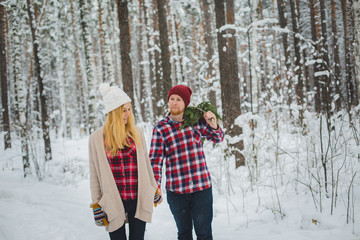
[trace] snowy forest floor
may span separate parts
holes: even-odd
[[[107,234],[104,229],[95,225],[90,207],[90,199],[88,160],[88,137],[83,137],[76,140],[53,139],[52,143],[53,155],[53,161],[39,166],[42,168],[43,180],[39,181],[34,173],[24,180],[22,170],[20,142],[15,140],[12,148],[4,151],[2,143],[0,151],[0,203],[1,207],[0,230],[0,239],[9,240],[41,239],[67,240],[74,239],[78,240],[107,239]],[[281,206],[283,218],[274,210],[274,190],[269,190],[269,186],[259,184],[253,189],[243,186],[250,186],[249,182],[236,182],[240,180],[234,172],[241,174],[248,170],[245,168],[234,170],[226,177],[224,163],[220,161],[222,156],[218,148],[213,148],[212,144],[206,143],[205,147],[209,168],[213,178],[214,210],[213,230],[214,240],[253,240],[257,239],[274,240],[360,240],[360,225],[358,220],[353,224],[346,224],[346,210],[340,205],[332,216],[326,210],[321,213],[315,211],[311,196],[297,193],[288,185],[282,186],[277,189],[281,199]],[[153,240],[176,239],[176,228],[166,200],[154,210],[152,223],[147,224],[145,239]],[[149,144],[151,134],[150,126],[145,126],[146,139]],[[229,177],[235,191],[226,191],[230,188]],[[357,216],[359,216],[359,202],[355,207]],[[324,209],[328,209],[328,202],[324,200]],[[41,149],[41,144],[35,144],[35,148]],[[316,226],[312,220],[317,220]]]

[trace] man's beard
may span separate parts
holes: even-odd
[[[184,112],[184,108],[183,110],[176,110],[170,109],[171,116],[172,115],[178,115]]]

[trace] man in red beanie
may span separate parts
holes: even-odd
[[[213,204],[211,180],[204,155],[202,137],[215,143],[223,141],[224,137],[223,130],[218,126],[216,116],[211,112],[206,112],[201,120],[192,127],[187,126],[180,130],[179,129],[183,124],[183,116],[185,108],[189,105],[192,91],[189,87],[182,85],[177,85],[170,89],[167,97],[170,114],[155,125],[151,143],[150,156],[155,178],[158,184],[158,191],[161,196],[161,179],[163,162],[166,161],[166,188],[167,200],[176,223],[178,231],[178,239],[192,240],[192,232],[193,226],[198,240],[212,239],[212,230],[211,226],[213,215],[212,204]]]

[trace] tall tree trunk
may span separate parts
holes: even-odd
[[[337,96],[335,100],[335,105],[337,112],[341,107],[341,103],[342,95],[340,87],[341,79],[341,70],[340,65],[341,67],[339,50],[338,33],[337,26],[336,5],[335,0],[331,0],[331,17],[333,40],[333,47],[332,45],[334,60],[333,58],[334,77],[332,85],[336,86],[335,87],[335,96]]]
[[[75,20],[75,16],[73,0],[70,0],[71,23],[72,29],[74,46],[75,50],[74,53],[76,69],[76,89],[78,94],[76,96],[78,109],[77,110],[79,113],[79,120],[78,124],[81,129],[81,126],[86,126],[86,107],[84,103],[85,95],[84,97],[83,84],[83,76],[81,64],[80,53],[77,36],[77,32]]]
[[[249,73],[250,71],[249,83],[250,89],[249,89],[251,112],[256,113],[258,112],[259,100],[258,102],[259,94],[259,88],[258,84],[259,78],[259,74],[257,70],[259,67],[258,56],[257,58],[258,52],[258,45],[257,47],[258,35],[257,30],[251,27],[247,32],[249,56]],[[248,5],[251,10],[250,15],[250,22],[252,23],[258,21],[258,16],[259,2],[258,0],[252,1],[248,0]]]
[[[80,14],[81,21],[82,35],[83,40],[85,49],[86,70],[88,97],[88,124],[85,123],[83,131],[91,133],[97,128],[96,120],[95,105],[96,96],[95,85],[95,79],[93,70],[94,68],[94,63],[92,51],[92,46],[90,32],[88,24],[87,12],[88,10],[88,2],[85,0],[79,0]]]
[[[211,1],[213,0],[201,0],[200,2],[200,6],[202,11],[202,15],[204,27],[204,32],[206,47],[206,59],[207,65],[206,74],[205,78],[209,89],[210,89],[208,95],[210,101],[216,108],[216,93],[213,86],[213,81],[215,80],[214,51],[214,40],[212,34],[212,28],[213,16],[211,6],[213,2]]]
[[[143,9],[143,0],[139,0],[139,12],[138,19],[139,17],[138,28],[138,37],[137,41],[138,45],[138,61],[137,66],[139,74],[138,75],[140,84],[139,89],[139,97],[140,109],[141,109],[140,113],[142,117],[143,120],[148,121],[145,119],[148,119],[146,113],[149,108],[147,103],[146,94],[147,90],[146,92],[147,87],[146,85],[145,68],[143,64],[142,64],[144,60],[144,48],[143,46],[147,43],[144,41],[147,35],[144,35],[143,24],[143,13],[142,15]]]
[[[167,19],[166,0],[157,0],[158,14],[158,18],[160,38],[161,58],[162,73],[162,77],[161,82],[162,80],[163,98],[165,104],[167,101],[167,92],[171,89],[172,85],[171,72],[170,55],[169,48],[169,41],[168,34]]]
[[[106,10],[109,9],[105,7],[104,4],[109,5],[108,1],[99,0],[99,9],[100,7],[99,13],[101,21],[101,34],[103,41],[103,53],[104,55],[102,65],[103,63],[103,69],[105,70],[106,80],[108,82],[115,82],[114,68],[113,63],[113,58],[111,50],[109,35],[108,25],[106,20],[107,16],[110,13]]]
[[[102,13],[103,10],[102,5],[103,1],[98,0],[98,15],[99,33],[99,46],[100,50],[101,68],[101,74],[102,82],[112,82],[106,79],[108,79],[107,74],[107,72],[105,64],[105,59],[104,40],[104,35],[105,31],[103,29],[104,23]]]
[[[355,75],[356,69],[355,71],[356,66],[355,57],[356,52],[355,47],[360,44],[359,43],[359,39],[355,39],[356,33],[355,29],[359,26],[355,25],[356,20],[354,19],[359,18],[359,16],[355,16],[354,7],[353,9],[354,3],[354,1],[350,0],[349,0],[348,15],[349,15],[348,28],[350,34],[349,35],[349,43],[350,41],[349,48],[349,52],[351,53],[349,57],[350,58],[349,62],[351,63],[350,68],[350,82],[352,101],[353,106],[357,106],[359,103],[359,97],[358,92],[359,82],[357,82],[357,76]],[[359,4],[358,2],[357,0],[357,4]]]
[[[155,62],[154,51],[150,51],[149,48],[151,48],[150,39],[151,41],[150,30],[150,22],[151,20],[149,16],[148,18],[148,8],[146,0],[142,5],[142,9],[144,18],[144,23],[145,27],[146,39],[147,59],[149,63],[148,72],[148,78],[149,82],[147,84],[149,84],[149,85],[148,88],[144,88],[144,91],[147,91],[147,96],[148,117],[147,121],[153,121],[154,117],[153,97],[154,97],[152,88],[155,87],[151,84],[150,84],[153,80],[154,76],[155,75],[153,70],[155,67],[154,60]],[[151,89],[150,93],[148,90],[149,86]]]
[[[152,46],[154,55],[154,68],[153,66],[152,70],[154,73],[155,78],[153,80],[152,78],[153,94],[154,98],[153,99],[154,104],[153,104],[155,111],[154,110],[155,115],[154,120],[155,120],[163,114],[165,102],[163,102],[164,96],[165,94],[163,89],[161,69],[161,59],[160,52],[157,50],[160,49],[160,41],[158,36],[153,33],[152,35],[153,43],[155,45]],[[153,5],[153,22],[154,32],[159,32],[159,21],[158,0],[154,0],[152,1]]]
[[[124,91],[128,94],[130,98],[134,101],[134,91],[132,71],[131,54],[131,49],[129,24],[128,7],[128,0],[118,0],[118,14],[120,33],[120,40],[121,62],[122,77],[123,87]]]
[[[1,91],[1,96],[3,112],[3,128],[5,133],[4,136],[4,149],[11,148],[11,144],[10,123],[9,111],[8,92],[8,83],[7,74],[6,43],[5,37],[6,37],[5,31],[6,27],[6,10],[4,4],[3,6],[4,0],[1,0],[0,3],[0,69]]]
[[[348,5],[348,0],[343,0],[341,1],[342,9],[343,20],[344,32],[344,43],[345,51],[346,79],[346,83],[348,99],[348,105],[349,107],[355,105],[356,101],[357,101],[356,96],[356,92],[355,85],[353,81],[353,70],[352,68],[353,64],[351,61],[352,48],[351,45],[352,44],[350,40],[352,34],[349,28],[349,13],[350,11]]]
[[[300,44],[300,40],[296,34],[300,34],[298,13],[296,5],[295,0],[290,0],[291,14],[293,31],[294,33],[294,43],[295,65],[295,74],[294,78],[296,85],[296,97],[297,103],[300,107],[299,116],[299,120],[301,127],[303,124],[303,114],[304,110],[303,108],[304,100],[303,87],[302,70],[301,59]]]
[[[30,0],[27,0],[27,9],[29,18],[29,22],[31,31],[33,47],[34,65],[35,72],[35,76],[37,80],[39,92],[40,100],[41,118],[41,122],[43,133],[43,137],[45,149],[45,161],[48,161],[52,159],[52,152],[51,148],[50,135],[49,126],[50,120],[47,113],[47,109],[46,98],[45,94],[46,92],[44,88],[43,78],[41,72],[39,53],[39,44],[36,38],[35,22],[33,16],[32,12],[32,8]]]
[[[19,31],[20,26],[19,21],[20,12],[22,9],[18,7],[16,3],[10,5],[10,12],[13,17],[11,18],[12,26],[12,34],[11,39],[12,47],[12,57],[13,75],[14,83],[16,91],[16,100],[15,107],[18,112],[17,127],[19,127],[21,140],[21,150],[23,169],[23,174],[24,178],[28,176],[31,172],[29,157],[29,139],[27,131],[27,112],[26,105],[27,107],[26,96],[26,85],[22,77],[21,49],[21,43],[20,41],[21,37]]]
[[[234,24],[235,20],[234,13],[234,0],[226,0],[226,16],[225,11],[224,0],[215,0],[216,22],[216,26],[218,30],[217,38],[218,42],[219,61],[220,69],[220,74],[221,92],[223,112],[224,126],[229,136],[233,138],[242,134],[242,128],[234,124],[234,120],[241,114],[238,71],[236,51],[235,29],[228,29],[226,40],[223,36],[226,30],[220,30],[226,24],[226,19],[228,24]],[[236,168],[242,165],[245,165],[245,158],[241,152],[244,147],[242,140],[235,143],[229,143],[229,148],[227,150],[227,154],[235,157]]]
[[[319,0],[320,4],[321,29],[322,31],[321,51],[320,52],[323,62],[322,73],[323,71],[322,80],[322,100],[323,110],[326,112],[327,116],[328,126],[329,128],[329,117],[331,113],[331,107],[330,88],[331,78],[330,71],[328,43],[327,36],[327,28],[326,21],[327,21],[326,17],[325,0]]]
[[[355,80],[357,84],[357,90],[358,102],[360,99],[360,51],[360,0],[358,0],[352,2],[354,14],[354,39],[355,47],[354,45],[355,63],[355,74],[356,78]]]
[[[318,44],[318,32],[319,27],[316,20],[318,17],[318,7],[315,6],[315,0],[309,0],[310,18],[311,27],[312,43],[314,44],[315,50],[314,59],[318,60],[317,59],[319,56],[319,52],[320,50]],[[321,96],[320,85],[319,81],[320,81],[319,76],[315,76],[314,79],[314,85],[316,89],[315,92],[315,108],[316,112],[320,113],[321,111]],[[316,72],[320,71],[320,64],[315,62],[314,67],[314,72]]]
[[[284,52],[285,62],[285,68],[286,66],[285,72],[285,76],[289,81],[287,71],[289,71],[291,67],[290,64],[289,55],[288,34],[286,31],[282,33],[282,40]],[[281,0],[277,0],[279,20],[279,24],[282,29],[285,29],[287,26],[287,20],[285,16],[285,1]]]

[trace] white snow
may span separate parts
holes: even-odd
[[[248,167],[241,167],[235,170],[233,162],[229,160],[223,161],[224,155],[221,147],[213,148],[212,143],[205,142],[205,146],[209,169],[212,173],[214,201],[213,235],[215,240],[256,240],[260,239],[269,240],[360,240],[359,214],[359,199],[355,205],[356,224],[346,224],[346,212],[343,207],[346,198],[339,199],[338,205],[333,215],[328,214],[330,199],[323,200],[323,214],[315,210],[312,197],[300,189],[306,189],[303,185],[288,181],[287,176],[294,175],[291,165],[293,161],[290,157],[283,164],[282,175],[275,175],[273,166],[260,170],[264,176],[262,181],[255,185],[250,185]],[[18,139],[13,141],[13,148],[5,151],[2,143],[0,150],[0,204],[1,208],[0,227],[0,239],[7,240],[40,240],[44,239],[67,240],[73,239],[77,240],[108,239],[108,235],[103,228],[94,224],[92,212],[89,206],[90,202],[89,176],[88,169],[88,138],[84,137],[76,140],[67,140],[52,138],[53,160],[49,163],[42,165],[44,177],[44,181],[38,181],[35,173],[24,179],[22,169],[20,143]],[[153,240],[176,239],[177,230],[165,197],[165,201],[154,210],[152,223],[147,224],[145,239]],[[258,124],[258,129],[268,129],[260,117],[253,116],[249,114],[237,120],[237,124],[242,125],[247,122],[249,118],[255,117]],[[291,145],[295,150],[297,140],[289,136],[279,145],[286,143]],[[143,125],[148,143],[151,137],[151,126]],[[265,161],[268,153],[263,150],[258,154],[259,160]],[[285,184],[277,186],[273,179],[284,177]],[[246,134],[248,127],[244,126],[245,140],[249,138]],[[355,188],[355,197],[359,198],[359,190]],[[359,147],[353,147],[352,151],[360,152]],[[289,148],[289,154],[295,155]],[[359,170],[359,166],[354,166],[355,170]],[[310,169],[316,173],[318,169]],[[246,147],[250,143],[245,141]],[[286,126],[281,129],[291,128]]]

